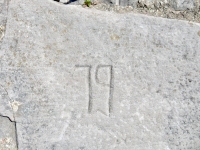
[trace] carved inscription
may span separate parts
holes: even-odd
[[[101,88],[106,87],[107,91],[106,93],[98,93],[102,95],[109,93],[108,95],[108,99],[107,100],[105,99],[101,100],[100,103],[104,103],[107,110],[103,114],[110,116],[113,110],[113,99],[114,81],[113,66],[111,65],[99,65],[95,68],[94,68],[90,65],[76,65],[76,67],[80,67],[85,68],[88,70],[87,80],[88,82],[88,89],[89,93],[88,98],[88,113],[91,113],[93,110],[93,103],[96,103],[94,102],[93,91],[98,92],[97,89],[94,89],[95,85],[101,86],[103,87]],[[103,72],[104,69],[105,71],[106,69],[107,73]],[[101,109],[100,112],[103,112]],[[104,90],[105,92],[105,89]]]

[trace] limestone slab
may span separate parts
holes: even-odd
[[[43,150],[47,149],[58,150],[75,150],[79,149],[90,150],[102,150],[106,149],[115,150],[162,150],[175,150],[179,149],[196,150],[200,149],[200,65],[200,24],[191,22],[165,19],[130,13],[120,14],[89,9],[76,6],[62,5],[50,0],[45,1],[37,0],[11,0],[9,6],[5,34],[0,46],[0,81],[1,85],[0,114],[7,117],[16,122],[18,150]]]

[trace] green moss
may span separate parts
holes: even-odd
[[[90,7],[91,3],[91,0],[85,0],[84,4],[89,7]]]

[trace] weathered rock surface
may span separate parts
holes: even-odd
[[[3,120],[13,124],[11,120],[16,122],[17,138],[13,137],[13,144],[18,143],[18,150],[39,150],[50,149],[54,150],[79,149],[95,150],[108,149],[119,150],[123,149],[146,150],[200,150],[200,144],[200,57],[200,24],[190,22],[151,17],[137,14],[119,14],[83,8],[79,6],[66,6],[52,1],[30,0],[14,0],[9,3],[8,15],[6,23],[6,30],[0,46],[0,81],[1,85],[0,90],[1,95],[0,104],[0,115],[10,117]],[[0,127],[0,138],[11,137],[4,134],[7,130],[5,121]]]

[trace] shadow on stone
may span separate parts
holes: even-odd
[[[78,0],[71,0],[65,3],[62,3],[66,5],[77,1]]]

